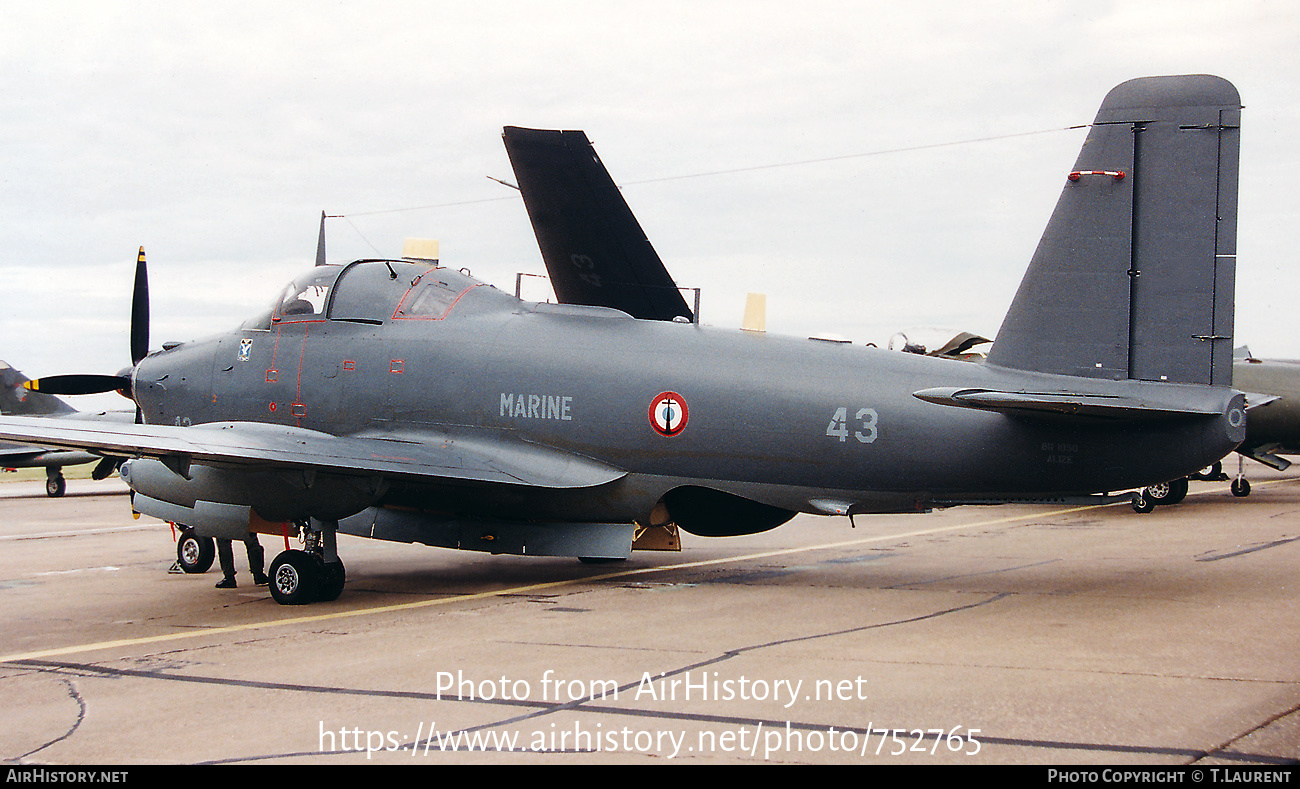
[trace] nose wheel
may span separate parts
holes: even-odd
[[[204,573],[212,566],[215,555],[215,546],[212,538],[197,536],[191,528],[183,527],[177,543],[177,562],[181,570],[188,574]]]

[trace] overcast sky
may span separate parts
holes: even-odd
[[[522,201],[486,176],[514,180],[499,136],[503,125],[585,129],[679,286],[703,287],[702,319],[715,325],[738,326],[746,290],[768,293],[768,331],[800,335],[827,332],[882,344],[898,329],[928,326],[995,334],[1083,140],[1084,130],[1108,89],[1130,77],[1211,72],[1233,81],[1244,99],[1236,339],[1263,357],[1300,358],[1300,268],[1291,241],[1300,218],[1300,16],[1291,2],[1086,2],[664,2],[208,2],[7,3],[0,7],[0,293],[0,357],[27,373],[113,372],[129,363],[127,332],[131,271],[138,246],[147,248],[152,286],[153,345],[226,331],[268,303],[281,284],[312,264],[320,211],[347,215],[327,227],[330,260],[399,254],[405,236],[439,238],[443,262],[510,291],[517,271],[544,272]]]

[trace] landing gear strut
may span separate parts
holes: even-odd
[[[337,554],[336,543],[337,521],[322,521],[314,518],[305,524],[299,524],[302,531],[304,548],[300,550],[287,550],[278,555],[272,563],[269,572],[269,589],[273,598],[282,605],[295,605],[333,601],[341,595],[346,579],[346,571]]]
[[[1244,475],[1244,456],[1238,455],[1238,472],[1236,478],[1230,483],[1230,490],[1233,496],[1238,497],[1245,497],[1249,495],[1251,490],[1250,484]]]

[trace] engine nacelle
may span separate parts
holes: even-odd
[[[247,533],[251,512],[269,522],[302,521],[310,518],[331,521],[357,513],[376,503],[387,487],[384,478],[315,473],[312,469],[276,470],[221,468],[196,464],[186,469],[174,470],[160,460],[136,459],[123,464],[120,475],[137,494],[135,504],[138,512],[194,527],[200,535],[232,537]]]

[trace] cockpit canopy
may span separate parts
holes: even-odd
[[[378,324],[393,320],[411,319],[438,320],[446,316],[459,298],[468,290],[481,284],[464,275],[423,263],[387,260],[360,260],[341,266],[318,266],[297,277],[284,288],[268,310],[243,324],[241,328],[267,330],[276,324],[330,320]]]

